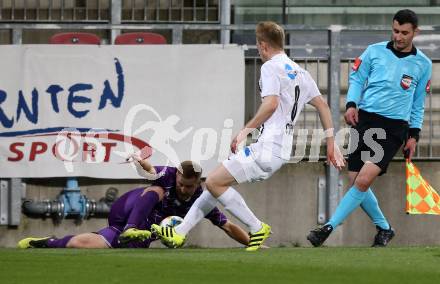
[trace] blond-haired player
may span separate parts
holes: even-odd
[[[233,215],[249,227],[250,235],[250,240],[247,250],[252,251],[259,249],[266,238],[270,235],[271,227],[258,219],[248,207],[242,197],[231,185],[236,183],[253,182],[267,179],[290,159],[292,147],[293,127],[301,111],[307,103],[315,107],[319,113],[326,134],[327,150],[327,157],[330,162],[339,169],[344,166],[344,160],[334,142],[331,114],[328,106],[321,96],[316,84],[308,72],[291,60],[284,52],[284,29],[274,22],[259,22],[256,27],[256,38],[259,55],[264,63],[261,68],[260,84],[262,103],[255,115],[236,136],[231,143],[231,150],[234,154],[208,175],[206,183],[207,189],[193,205],[181,224],[174,228],[165,228],[152,224],[152,231],[166,241],[172,243],[177,247],[183,244],[188,233],[215,206],[218,201]],[[261,133],[257,142],[241,150],[236,149],[238,145],[244,140],[251,131],[260,127]]]

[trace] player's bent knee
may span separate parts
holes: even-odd
[[[230,186],[230,183],[228,183],[220,179],[215,177],[211,178],[208,176],[207,180],[205,182],[206,185],[210,191],[215,188],[223,187],[227,187]]]
[[[208,176],[205,182],[206,185],[208,190],[210,191],[217,186],[217,183],[215,181],[215,179],[214,179],[209,176]]]
[[[206,186],[209,192],[216,198],[217,198],[221,195],[222,195],[225,189],[225,187],[220,184],[213,179],[208,179],[206,182]]]
[[[222,165],[209,174],[205,182],[208,187],[208,189],[215,187],[227,187],[231,185],[235,182],[235,180],[231,174],[230,175],[229,171]]]
[[[356,188],[357,188],[361,191],[367,191],[370,186],[372,182],[368,177],[362,176],[361,175],[357,177],[354,184],[355,184]]]

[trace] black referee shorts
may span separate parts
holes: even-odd
[[[381,168],[380,176],[385,173],[390,162],[402,145],[407,140],[408,130],[408,124],[405,120],[392,119],[373,113],[367,112],[359,109],[359,120],[357,125],[350,130],[353,131],[357,131],[359,135],[359,140],[357,144],[351,142],[355,142],[352,135],[350,141],[350,153],[348,159],[348,171],[359,172],[363,166],[365,162],[369,161]],[[384,131],[386,139],[380,139]],[[382,150],[384,155],[380,159],[381,153]]]

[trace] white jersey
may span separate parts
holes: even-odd
[[[293,127],[298,118],[300,113],[306,104],[315,97],[320,95],[319,89],[310,74],[289,58],[285,53],[281,53],[274,56],[262,65],[259,84],[262,98],[273,95],[280,97],[280,101],[276,110],[268,120],[263,125],[260,130],[260,134],[257,144],[264,144],[267,151],[269,147],[273,155],[285,159],[289,159],[291,154],[293,137]]]

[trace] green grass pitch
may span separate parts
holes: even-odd
[[[26,250],[10,249],[0,249],[0,283],[60,283],[64,284],[73,283],[77,284],[88,283],[123,283],[127,284],[140,283],[239,283],[244,284],[265,283],[269,284],[278,283],[340,283],[344,284],[379,283],[418,283],[440,283],[440,247],[412,247],[406,248],[390,247],[383,249],[361,248],[272,248],[250,253],[240,249],[189,249],[109,250],[39,249]]]

